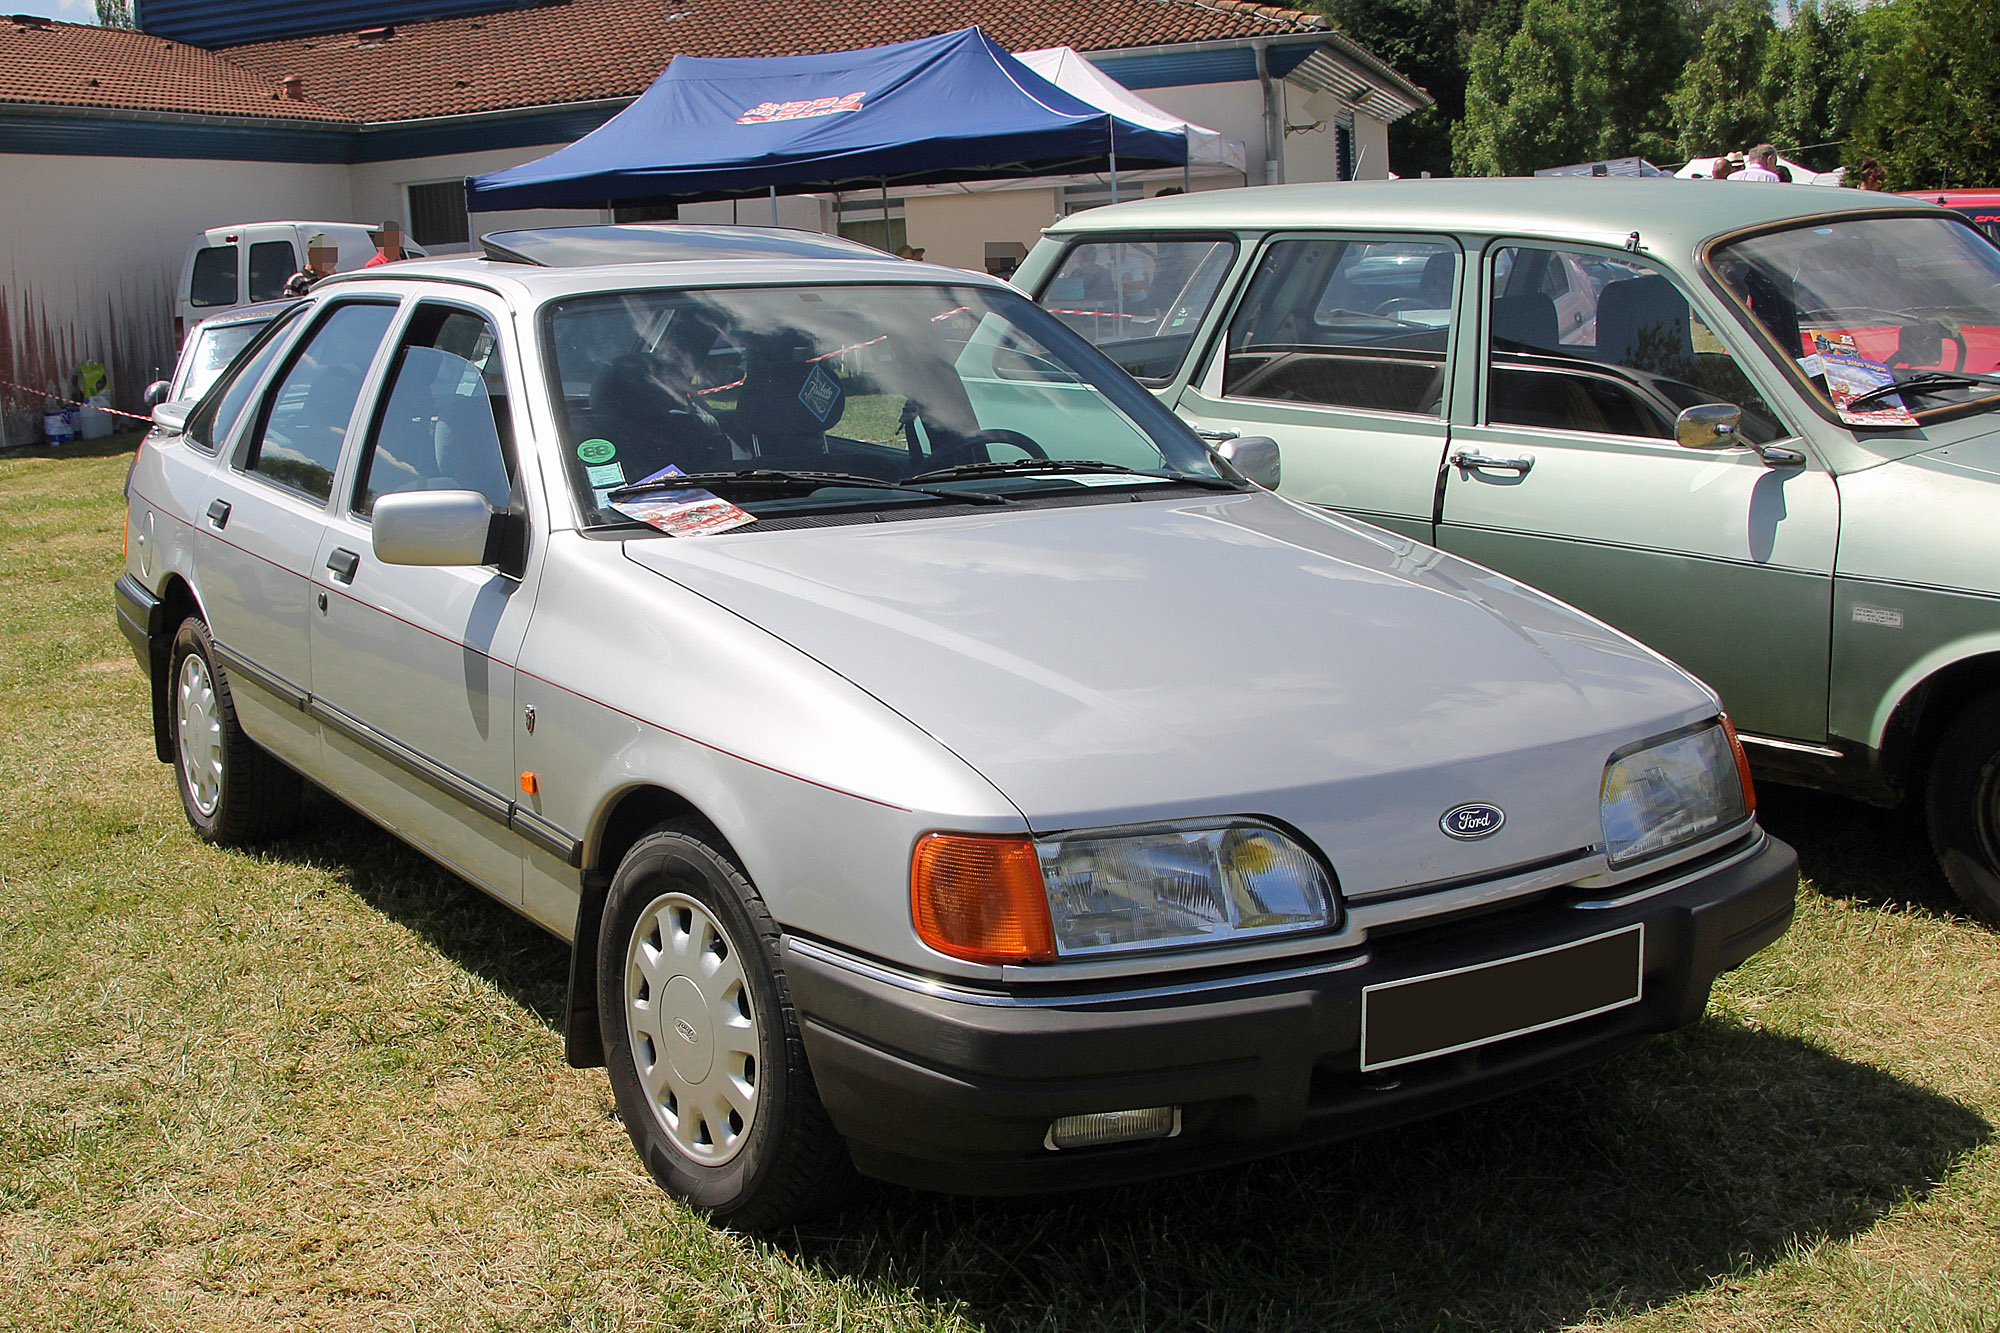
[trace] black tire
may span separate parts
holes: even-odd
[[[607,894],[597,946],[598,1006],[609,1081],[629,1136],[649,1171],[665,1189],[726,1225],[749,1231],[777,1229],[836,1209],[854,1178],[851,1159],[818,1100],[780,962],[779,931],[756,892],[712,829],[696,820],[663,824],[640,840],[620,863]]]
[[[1934,757],[1929,776],[1926,813],[1931,840],[1945,876],[1970,912],[1990,925],[2000,929],[2000,694],[1978,701],[1951,723]]]
[[[198,617],[182,621],[171,648],[168,689],[177,782],[186,815],[197,834],[210,843],[235,846],[261,841],[281,833],[296,821],[303,791],[299,776],[252,741],[239,726],[228,683],[217,665],[207,626]]]

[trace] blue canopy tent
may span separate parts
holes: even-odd
[[[528,164],[472,178],[467,183],[467,208],[474,212],[547,207],[601,207],[667,200],[689,201],[1109,169],[1185,165],[1187,136],[1134,124],[1083,101],[1033,72],[975,27],[896,45],[798,57],[731,59],[680,57],[633,104],[579,141]]]

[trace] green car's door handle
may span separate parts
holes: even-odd
[[[1452,454],[1449,461],[1462,470],[1489,469],[1509,470],[1521,475],[1526,475],[1534,465],[1534,457],[1525,455],[1513,458],[1501,458],[1461,450]]]

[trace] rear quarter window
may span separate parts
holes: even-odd
[[[238,299],[238,251],[234,245],[204,247],[196,252],[190,286],[190,304],[197,308],[235,305]]]

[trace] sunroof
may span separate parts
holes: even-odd
[[[558,267],[673,261],[769,258],[832,259],[885,259],[884,252],[852,240],[799,230],[748,226],[661,223],[653,224],[605,224],[516,230],[489,234],[480,241],[489,260]]]

